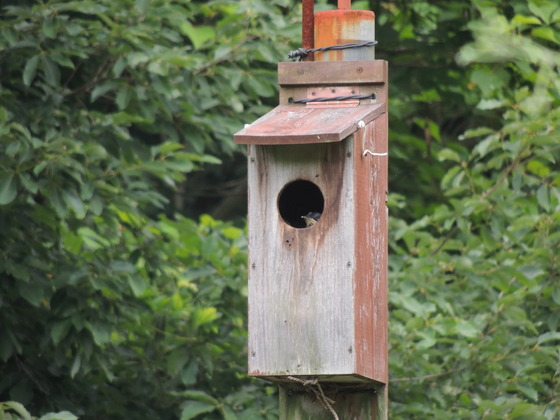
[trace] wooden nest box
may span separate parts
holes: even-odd
[[[323,381],[387,384],[387,211],[386,206],[388,161],[387,150],[387,62],[380,60],[368,61],[279,63],[280,106],[234,135],[234,142],[248,145],[249,231],[249,375],[281,381],[294,377],[317,377]]]

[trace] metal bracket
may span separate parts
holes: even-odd
[[[315,87],[307,89],[307,99],[322,98],[334,98],[348,96],[359,95],[360,91],[359,87],[346,86],[344,87],[336,86],[338,87]],[[323,101],[317,102],[307,102],[305,107],[314,108],[329,108],[352,107],[357,107],[360,103],[360,99],[346,99],[344,100]]]

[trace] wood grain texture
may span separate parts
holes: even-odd
[[[283,87],[303,85],[324,85],[328,86],[362,84],[382,84],[387,82],[387,61],[383,60],[376,60],[372,61],[330,62],[282,62],[278,63],[278,83]]]
[[[354,310],[353,306],[354,206],[352,194],[352,159],[345,156],[352,153],[352,140],[342,142],[310,145],[272,146],[249,146],[249,373],[258,376],[341,374],[354,373]],[[286,184],[295,180],[309,180],[320,188],[324,197],[324,211],[318,223],[310,228],[296,229],[284,222],[280,216],[277,204],[278,196]]]
[[[387,396],[387,209],[386,205],[388,156],[363,155],[365,150],[376,153],[387,153],[387,61],[377,60],[373,62],[313,63],[283,63],[279,66],[281,83],[280,106],[234,136],[236,142],[249,145],[249,374],[284,383],[288,375],[318,377],[322,383],[367,383],[377,390],[373,409],[365,399],[359,402],[360,409],[378,413],[376,418],[386,418]],[[286,186],[294,180],[304,180],[316,184],[324,196],[324,209],[320,220],[312,227],[301,229],[292,227],[282,219],[278,207],[278,197]],[[290,98],[305,98],[311,88],[331,86],[358,86],[361,94],[376,93],[376,103],[361,104],[353,108],[314,108],[289,103]],[[357,125],[361,119],[366,127]]]
[[[382,383],[387,383],[388,377],[387,354],[387,315],[388,311],[387,294],[387,212],[386,201],[388,186],[387,180],[388,156],[374,156],[370,154],[363,155],[366,150],[376,153],[387,153],[387,119],[385,114],[355,134],[354,154],[357,158],[355,171],[354,192],[356,199],[356,220],[355,231],[356,245],[355,322],[357,369],[366,376]]]
[[[386,111],[385,103],[360,105],[349,108],[342,107],[338,108],[316,108],[303,105],[280,105],[264,116],[234,135],[234,143],[239,144],[298,144],[335,142],[343,140],[358,129],[358,121],[368,123]]]
[[[365,149],[379,153],[387,152],[386,131],[387,118],[383,115],[341,142],[306,145],[271,146],[253,145],[249,147],[249,238],[250,242],[249,265],[249,373],[256,376],[275,377],[290,375],[342,375],[345,381],[369,379],[382,384],[387,384],[387,210],[386,206],[387,184],[387,156],[363,155]],[[317,185],[323,193],[325,206],[322,217],[314,227],[303,229],[292,228],[283,220],[278,211],[278,196],[286,185],[295,180],[307,180]]]
[[[333,392],[326,388],[325,395],[333,401],[332,407],[335,411],[341,420],[363,420],[381,418],[376,416],[378,414],[377,403],[377,395],[374,390],[343,392]],[[319,420],[332,419],[332,415],[323,407],[312,393],[304,390],[295,390],[281,386],[280,389],[280,404],[281,420]]]

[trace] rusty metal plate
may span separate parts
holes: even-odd
[[[316,87],[307,89],[307,100],[313,100],[319,98],[337,98],[357,95],[361,92],[358,87],[336,87]],[[325,108],[348,107],[357,107],[360,103],[360,99],[355,99],[333,100],[335,99],[327,101],[316,101],[318,102],[311,101],[306,103],[306,106],[312,108]]]
[[[258,144],[262,145],[283,144],[300,144],[337,142],[342,140],[358,130],[358,122],[363,121],[365,125],[387,111],[384,103],[378,104],[364,104],[351,108],[346,107],[326,108],[315,108],[302,105],[282,105],[277,107],[245,128],[234,135],[234,143],[239,144]]]

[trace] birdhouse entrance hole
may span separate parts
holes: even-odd
[[[278,209],[281,217],[287,224],[295,228],[305,228],[313,225],[306,221],[310,216],[315,222],[319,220],[324,208],[324,197],[319,187],[312,182],[305,180],[296,180],[285,185],[278,197]]]

